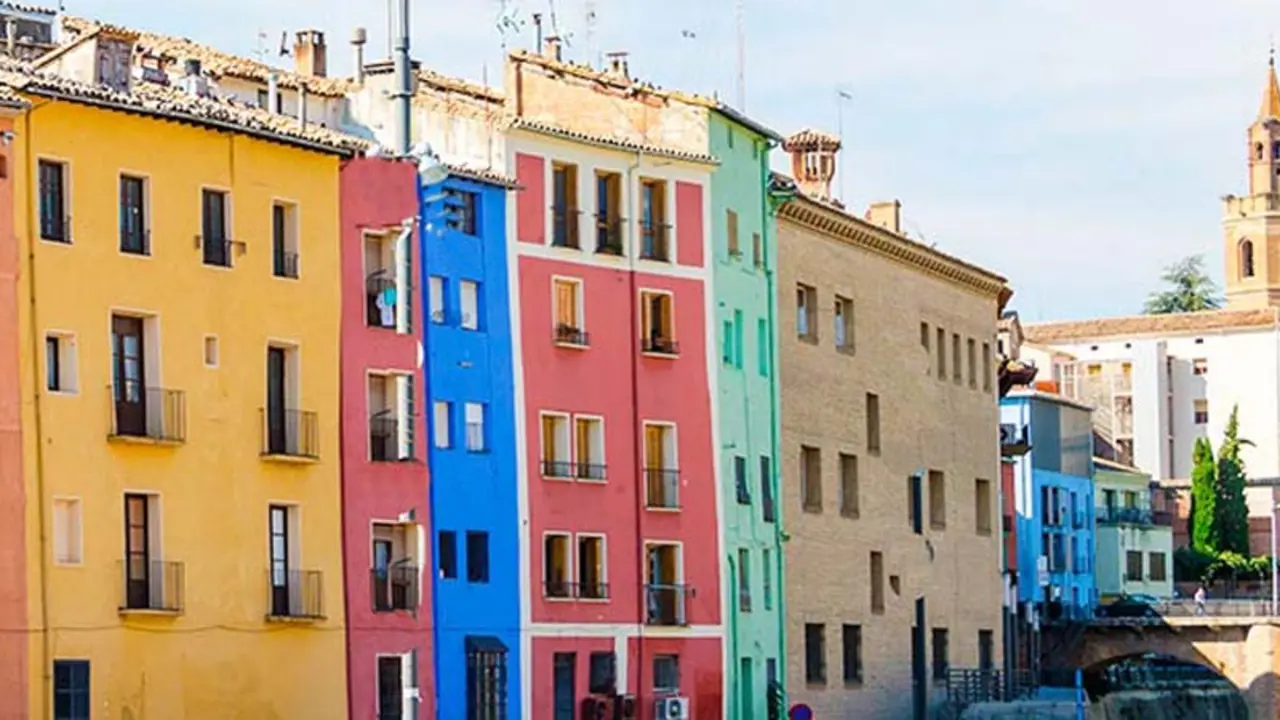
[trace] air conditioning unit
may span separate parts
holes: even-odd
[[[690,716],[689,707],[689,699],[685,697],[666,697],[655,700],[655,720],[689,720]]]

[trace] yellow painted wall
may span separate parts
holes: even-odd
[[[90,659],[94,718],[243,718],[341,718],[346,707],[339,485],[339,328],[338,157],[177,123],[36,98],[34,109],[17,123],[14,158],[16,231],[20,250],[24,458],[28,481],[31,626],[41,627],[41,583],[47,586],[49,657]],[[151,312],[158,316],[160,360],[146,384],[186,391],[187,440],[177,447],[108,443],[111,309]],[[175,617],[122,617],[119,565],[124,553],[123,494],[128,490],[160,493],[163,559],[185,563],[185,612]],[[265,404],[266,349],[269,340],[295,342],[300,350],[300,403],[320,416],[320,462],[283,465],[262,460],[260,408]],[[268,511],[271,501],[300,506],[300,569],[323,570],[325,621],[312,624],[267,623]],[[34,183],[40,155],[70,162],[69,208],[73,245],[39,241]],[[231,190],[231,238],[248,244],[231,269],[204,266],[194,240],[200,231],[200,186],[216,186]],[[118,176],[122,171],[149,176],[151,257],[126,256],[118,251]],[[51,497],[80,497],[83,517],[83,565],[53,565],[51,545],[41,545],[40,515],[51,532]],[[278,197],[300,205],[301,280],[276,279],[271,272],[271,202]],[[44,389],[44,335],[49,329],[75,333],[78,393],[53,395]],[[31,634],[31,718],[47,717],[51,661],[45,658],[46,636]],[[204,336],[217,335],[221,355],[216,369],[204,364]],[[34,312],[26,296],[35,282]]]

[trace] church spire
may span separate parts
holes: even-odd
[[[1280,84],[1278,84],[1275,68],[1275,48],[1273,43],[1271,48],[1267,74],[1267,83],[1258,118],[1259,122],[1270,118],[1280,119]]]

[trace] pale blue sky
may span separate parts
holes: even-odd
[[[944,250],[1003,273],[1015,288],[1014,307],[1028,320],[1136,313],[1163,266],[1189,253],[1202,252],[1216,278],[1221,276],[1220,195],[1244,192],[1244,131],[1258,110],[1270,35],[1280,28],[1280,4],[1272,0],[969,0],[746,0],[748,113],[784,133],[809,125],[836,131],[838,87],[846,90],[842,173],[847,203],[860,210],[873,200],[900,198],[908,230]],[[327,32],[334,73],[350,70],[350,29],[361,24],[369,29],[371,57],[386,53],[386,0],[65,0],[68,12],[188,37],[247,55],[256,48],[259,29],[277,47],[281,31],[314,26]],[[597,0],[597,50],[628,49],[632,73],[656,83],[733,97],[735,46],[733,0]],[[496,0],[412,0],[414,56],[438,71],[479,80],[487,62],[491,81],[500,82]],[[569,57],[586,59],[585,0],[555,0],[561,34],[572,32]],[[535,11],[549,18],[549,0],[508,0],[525,20]],[[534,33],[531,22],[510,43],[530,47]]]

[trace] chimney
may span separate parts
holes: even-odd
[[[901,230],[900,214],[901,204],[897,199],[890,201],[873,202],[869,207],[865,216],[866,220],[872,224],[877,225],[888,230],[893,233],[900,234]]]
[[[353,73],[356,83],[362,84],[364,80],[364,46],[367,41],[367,34],[365,28],[361,27],[354,28],[351,41],[354,51],[354,71]]]
[[[838,137],[820,131],[805,129],[787,138],[783,144],[784,150],[790,154],[792,159],[792,174],[796,181],[798,188],[805,194],[829,202],[833,201],[831,193],[831,185],[836,169],[836,157],[841,147],[841,142]]]
[[[267,103],[266,110],[271,113],[278,113],[280,109],[279,92],[279,78],[277,73],[273,72],[268,74]]]
[[[294,55],[295,72],[302,75],[321,77],[326,77],[326,48],[324,34],[317,30],[304,30],[296,33],[293,51]]]
[[[297,118],[300,126],[305,126],[307,123],[307,103],[308,99],[307,88],[305,84],[300,83],[298,87],[298,101]]]
[[[208,80],[203,77],[201,64],[198,58],[186,58],[183,65],[184,70],[183,75],[179,82],[179,87],[188,94],[194,97],[203,97],[209,95]]]
[[[5,27],[6,54],[10,57],[14,57],[16,48],[16,35],[17,31],[16,18],[9,16],[4,19]]]
[[[628,55],[628,51],[616,51],[605,54],[609,61],[609,69],[612,73],[629,79]]]
[[[558,61],[562,61],[562,46],[561,39],[557,36],[552,35],[546,37],[544,41],[544,57]]]
[[[535,27],[535,48],[540,48],[543,46],[542,23],[542,18],[541,13],[533,13],[532,17]]]

